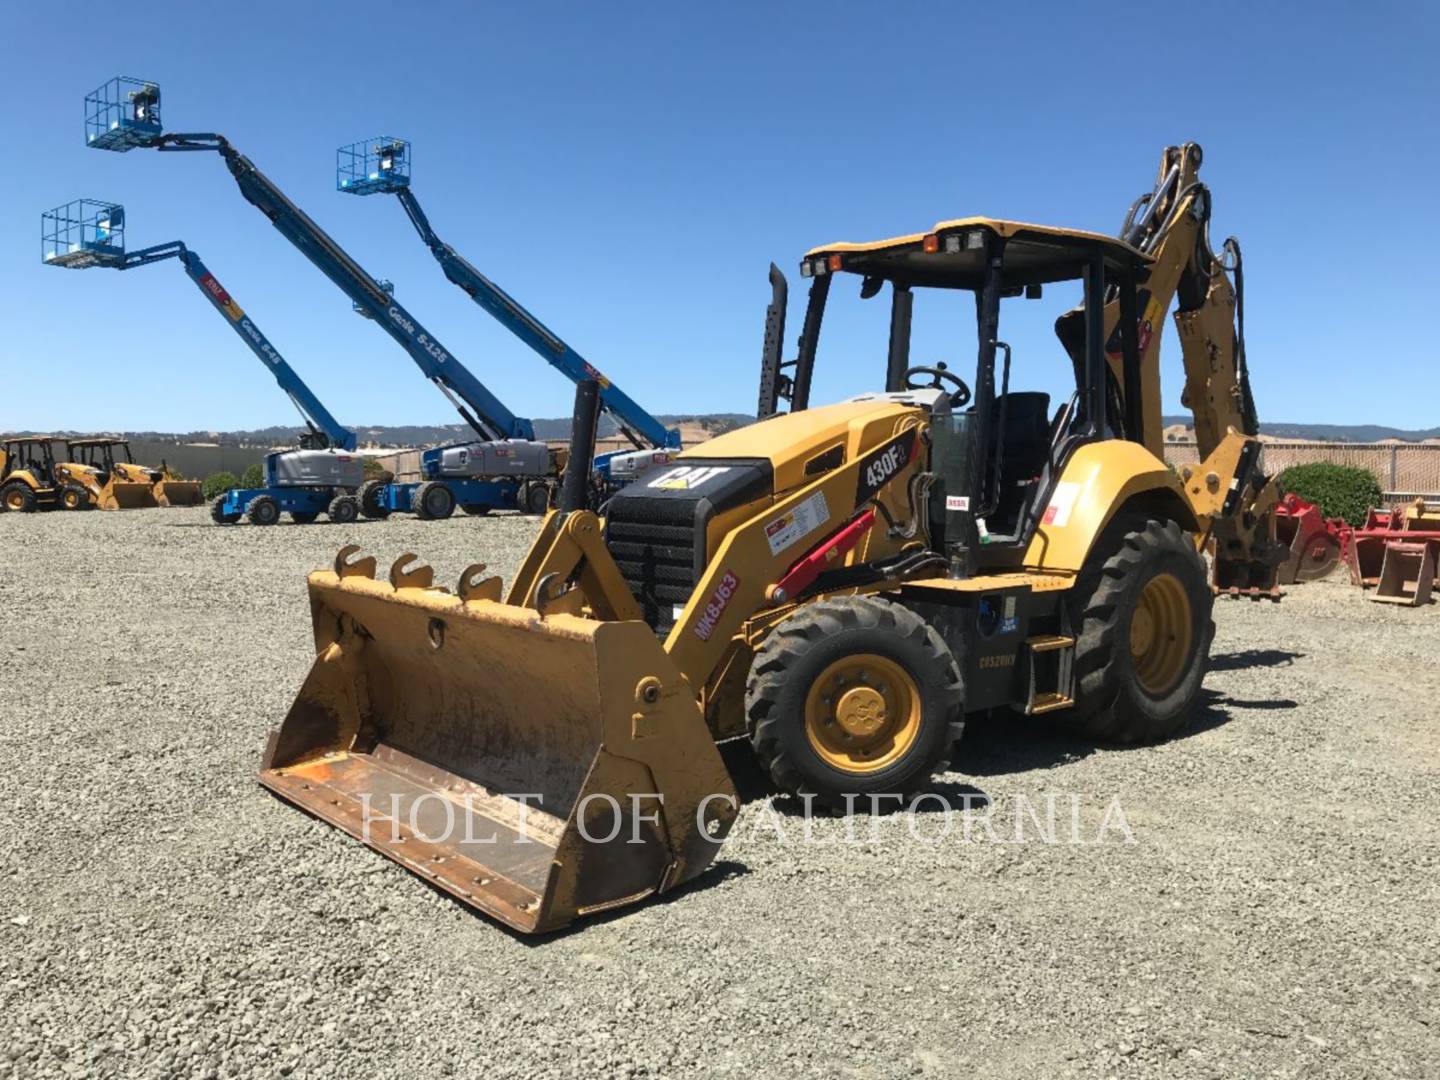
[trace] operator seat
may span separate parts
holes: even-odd
[[[1003,444],[998,446],[1001,464],[999,502],[992,519],[991,531],[1003,534],[1012,534],[1050,457],[1052,430],[1049,409],[1050,397],[1048,393],[1036,391],[1013,391],[996,397],[993,413],[997,423],[991,428],[988,460],[994,461],[998,441],[1003,437],[998,429],[998,418],[1003,410],[1005,417]]]

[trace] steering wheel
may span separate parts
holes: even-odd
[[[943,384],[950,384],[950,402],[953,407],[963,407],[971,400],[971,390],[964,381],[948,370],[944,363],[940,363],[935,366],[916,366],[908,368],[904,374],[904,384],[907,389],[947,389]],[[929,382],[919,381],[921,376],[929,376]]]

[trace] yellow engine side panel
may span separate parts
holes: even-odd
[[[1122,440],[1109,440],[1080,447],[1067,463],[1023,560],[1028,569],[1076,573],[1083,567],[1095,541],[1119,509],[1130,499],[1151,492],[1173,494],[1182,527],[1194,530],[1197,524],[1189,511],[1180,479],[1157,457],[1139,444]]]
[[[837,446],[844,447],[847,461],[870,446],[854,432],[868,430],[871,423],[888,419],[894,421],[919,414],[914,406],[883,400],[867,400],[814,407],[795,413],[778,415],[735,430],[689,448],[677,456],[679,460],[694,459],[746,458],[770,460],[774,473],[774,489],[778,495],[815,479],[805,473],[806,463]]]

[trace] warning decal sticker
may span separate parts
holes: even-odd
[[[830,520],[830,516],[823,492],[817,491],[790,511],[765,525],[765,533],[772,555],[777,555]]]

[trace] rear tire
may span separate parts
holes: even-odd
[[[372,480],[363,484],[359,490],[358,495],[361,514],[368,519],[381,520],[388,518],[392,512],[381,504],[381,493],[386,486],[386,481],[380,480]]]
[[[240,520],[241,514],[225,511],[224,507],[227,497],[226,493],[215,497],[210,503],[210,515],[214,524],[225,525],[234,524]]]
[[[35,491],[26,484],[20,481],[14,481],[0,488],[0,504],[6,511],[22,513],[31,513],[37,510],[37,497]]]
[[[912,796],[945,767],[958,726],[963,695],[959,665],[937,632],[909,609],[877,597],[856,596],[819,601],[799,609],[776,627],[759,648],[752,663],[746,695],[750,739],[758,760],[781,789],[800,796],[812,795],[831,809],[849,810],[846,795],[855,796],[854,808],[869,809],[868,796]]]
[[[524,486],[521,492],[520,504],[526,513],[533,515],[544,515],[550,509],[551,501],[551,493],[549,485],[543,482],[533,482]]]
[[[245,512],[246,519],[253,525],[262,526],[272,526],[278,523],[281,513],[278,504],[271,496],[260,496],[251,500]]]
[[[359,499],[355,495],[344,494],[334,497],[327,508],[327,514],[331,521],[338,524],[350,524],[357,520],[360,514],[361,508]]]
[[[446,484],[440,481],[432,481],[421,484],[412,495],[412,509],[418,517],[428,520],[439,520],[449,518],[454,512],[456,501],[453,493]]]
[[[1207,581],[1205,562],[1176,522],[1132,518],[1110,528],[1097,546],[1098,558],[1075,585],[1077,641],[1075,655],[1077,707],[1056,718],[1097,741],[1118,744],[1152,743],[1174,735],[1190,718],[1207,669],[1214,626],[1212,620],[1213,596]]]

